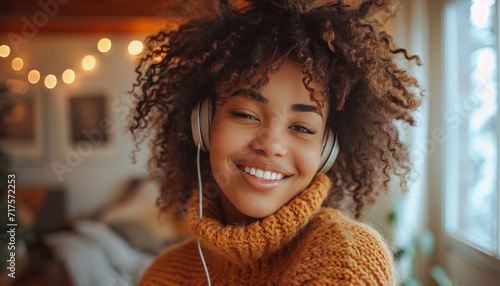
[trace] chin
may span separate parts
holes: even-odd
[[[261,219],[269,216],[275,213],[279,208],[274,208],[266,207],[261,205],[257,206],[259,207],[246,205],[243,207],[238,209],[241,213],[249,217],[257,219]]]

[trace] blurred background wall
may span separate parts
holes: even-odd
[[[188,3],[202,12],[209,1],[153,0],[146,2],[127,0],[38,0],[1,0],[0,11],[0,91],[11,107],[11,113],[0,129],[2,148],[11,159],[7,170],[16,175],[20,243],[18,250],[18,270],[26,280],[9,280],[3,271],[1,283],[24,285],[134,285],[149,261],[162,249],[186,236],[185,229],[170,218],[159,219],[154,204],[159,191],[154,182],[147,182],[146,158],[148,154],[146,146],[139,152],[135,165],[130,158],[134,146],[126,129],[128,110],[132,107],[128,93],[135,79],[134,69],[144,38],[164,27],[174,27],[183,20],[171,15],[178,3]],[[471,43],[474,35],[484,33],[466,29],[474,11],[484,20],[490,47],[498,47],[498,2],[493,0],[401,0],[396,18],[387,24],[397,43],[421,57],[424,65],[409,68],[420,80],[425,96],[422,107],[414,113],[418,124],[413,128],[400,127],[403,140],[409,144],[415,171],[409,194],[401,194],[396,181],[391,193],[371,207],[366,217],[392,244],[397,258],[402,285],[496,285],[500,279],[500,210],[500,189],[498,185],[498,165],[473,168],[493,171],[495,188],[490,195],[473,208],[469,204],[477,195],[471,191],[464,190],[466,174],[447,172],[459,165],[469,165],[467,150],[460,150],[453,142],[468,141],[472,136],[465,130],[460,138],[450,133],[447,124],[460,121],[464,127],[470,126],[470,115],[476,108],[468,108],[467,101],[453,93],[474,90],[465,84],[474,76],[470,70],[475,57],[465,53],[456,59],[449,59],[455,48]],[[483,235],[472,227],[486,222],[496,227],[487,233],[490,248],[472,243],[470,237]],[[499,65],[497,56],[481,62],[488,67]],[[446,74],[457,70],[461,79],[453,82]],[[457,149],[455,156],[463,161],[452,161],[446,152]],[[6,243],[5,225],[1,225],[0,242]],[[447,97],[457,98],[458,109],[450,104]],[[458,35],[473,35],[461,42],[457,41]],[[487,76],[497,78],[499,73],[490,69]],[[487,88],[496,90],[499,86],[493,81]],[[474,42],[469,51],[472,55],[478,47]],[[8,213],[5,205],[1,205],[2,216]],[[466,213],[474,219],[468,225]],[[482,210],[489,210],[487,215],[479,216]],[[445,87],[451,82],[455,90]]]
[[[123,181],[129,178],[145,175],[146,169],[143,163],[133,165],[130,156],[133,146],[130,135],[126,134],[127,116],[131,103],[128,93],[131,89],[134,78],[134,57],[128,53],[127,46],[133,40],[142,40],[145,35],[60,34],[56,35],[40,35],[32,39],[16,56],[23,59],[24,65],[20,72],[8,68],[10,58],[2,59],[5,68],[0,80],[8,84],[25,84],[27,89],[22,96],[37,96],[33,110],[36,120],[34,129],[41,128],[40,134],[33,130],[39,138],[32,138],[10,147],[20,155],[13,158],[13,167],[16,171],[18,184],[29,185],[64,185],[67,191],[68,199],[67,211],[71,216],[90,212],[109,200],[110,196]],[[20,83],[13,80],[24,80],[32,69],[39,71],[41,76],[39,83],[33,84]],[[112,42],[111,50],[104,54],[97,50],[97,42],[106,35]],[[95,56],[95,67],[88,71],[84,70],[81,65],[82,59],[87,55]],[[63,82],[61,76],[66,69],[74,70],[75,79],[70,85]],[[49,89],[44,86],[44,78],[51,74],[58,76],[56,87]],[[72,105],[72,100],[90,100],[88,108]],[[81,132],[79,128],[87,131],[79,137],[72,132]],[[30,148],[35,142],[26,142],[32,139],[40,145]],[[92,106],[93,99],[96,106]],[[25,145],[25,149],[20,148]]]
[[[29,128],[30,138],[16,138],[14,133],[6,143],[7,150],[14,154],[12,165],[17,174],[18,184],[27,185],[65,185],[68,201],[67,210],[70,215],[78,215],[93,211],[108,200],[118,186],[129,178],[146,175],[144,160],[133,166],[130,155],[133,146],[130,137],[126,132],[127,114],[132,105],[129,93],[135,80],[136,55],[141,52],[141,43],[146,36],[168,25],[168,21],[161,18],[165,3],[161,1],[149,1],[147,5],[133,1],[2,1],[0,41],[10,46],[10,56],[0,58],[1,70],[0,83],[11,90],[17,87],[20,98],[29,98],[34,105],[27,109],[21,104],[17,106],[19,113],[34,111],[34,124],[16,125],[22,128]],[[30,72],[39,74],[35,84],[27,82]],[[22,59],[22,66],[17,70],[11,66],[14,59]],[[131,54],[128,47],[134,41],[140,46]],[[48,87],[46,83],[54,76],[57,80],[54,86]],[[68,84],[63,81],[64,71],[69,74]],[[99,51],[98,43],[103,38],[108,39],[101,42],[103,52]]]

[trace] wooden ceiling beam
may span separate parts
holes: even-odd
[[[178,26],[179,20],[156,17],[157,18],[149,17],[60,17],[49,19],[46,21],[35,20],[26,18],[20,19],[17,17],[0,17],[0,32],[5,34],[14,33],[25,38],[31,38],[33,34],[44,33],[99,33],[150,34],[158,32],[161,29],[168,28],[170,29]]]

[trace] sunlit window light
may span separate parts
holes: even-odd
[[[74,82],[76,76],[74,71],[70,69],[68,69],[63,72],[62,77],[63,81],[67,84],[70,84]]]
[[[446,107],[442,110],[447,116],[443,117],[446,132],[445,136],[449,139],[444,141],[446,180],[445,229],[450,236],[495,257],[500,256],[500,218],[498,210],[499,195],[498,180],[498,148],[499,144],[498,123],[498,38],[497,20],[498,16],[498,0],[461,0],[459,1],[446,1],[443,35],[446,35],[444,42],[446,52],[444,81]],[[456,114],[460,122],[456,125],[451,119],[450,113]]]
[[[95,57],[91,55],[88,55],[84,57],[82,61],[82,65],[83,69],[89,71],[95,68],[96,64],[96,59]]]
[[[100,39],[97,46],[98,46],[98,50],[103,53],[108,52],[111,48],[112,44],[110,39],[106,38],[101,38],[103,39]]]
[[[143,45],[141,41],[135,40],[133,41],[131,41],[128,46],[128,50],[129,54],[134,55],[139,55],[143,50]]]
[[[6,45],[1,45],[0,48],[0,57],[4,57],[4,58],[9,56],[10,54],[10,47]]]
[[[472,24],[478,28],[486,28],[487,26],[491,21],[491,7],[496,4],[494,0],[476,0],[471,4],[470,11],[470,20]]]
[[[23,64],[24,64],[22,59],[20,58],[14,58],[12,61],[12,68],[17,71],[21,70],[23,66]]]
[[[31,70],[28,74],[28,79],[30,83],[35,84],[40,80],[40,73],[36,70]]]
[[[54,75],[50,74],[46,76],[44,82],[46,87],[50,89],[53,89],[57,84],[57,79]]]

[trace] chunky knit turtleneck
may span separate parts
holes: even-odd
[[[317,174],[308,188],[272,215],[247,225],[223,225],[218,200],[203,197],[203,218],[199,218],[199,198],[197,194],[191,198],[188,208],[188,223],[194,237],[166,251],[157,258],[145,273],[140,285],[208,285],[197,246],[197,240],[200,241],[213,285],[394,285],[394,277],[391,256],[379,234],[364,224],[349,219],[336,210],[321,207],[330,187],[329,178],[322,174]]]

